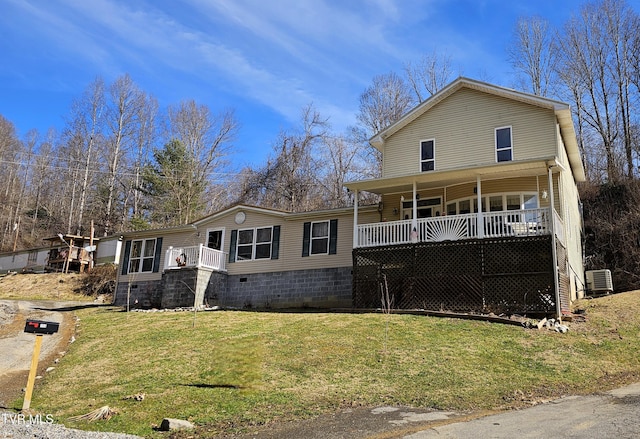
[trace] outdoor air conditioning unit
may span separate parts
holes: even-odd
[[[589,292],[594,293],[609,293],[613,292],[613,284],[610,270],[606,269],[602,269],[600,270],[592,270],[586,272],[587,288]]]

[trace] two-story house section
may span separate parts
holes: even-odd
[[[382,178],[351,182],[345,185],[356,194],[364,191],[381,195],[380,222],[359,221],[357,200],[354,207],[353,240],[353,298],[355,307],[380,307],[382,292],[389,295],[392,307],[475,312],[561,313],[568,310],[570,301],[584,295],[584,277],[582,247],[582,220],[577,183],[585,179],[569,104],[465,78],[459,78],[369,140],[382,154]]]

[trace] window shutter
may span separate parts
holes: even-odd
[[[125,243],[124,256],[123,263],[121,269],[121,274],[125,276],[128,272],[128,268],[132,241],[128,239]]]
[[[339,220],[335,219],[330,221],[329,234],[329,254],[336,254],[337,252],[337,225],[338,221]]]
[[[279,257],[279,250],[280,230],[280,226],[278,225],[273,227],[273,229],[271,259],[278,259]]]
[[[302,257],[306,257],[309,256],[310,247],[311,229],[311,222],[305,222],[303,226],[303,240]]]
[[[153,270],[151,270],[155,273],[159,272],[160,267],[160,263],[162,248],[162,243],[163,239],[164,238],[160,237],[156,239],[156,243],[154,259],[153,264]]]
[[[232,263],[236,261],[236,245],[237,241],[238,231],[239,230],[235,229],[231,231],[231,235],[229,253],[229,258],[228,263]]]

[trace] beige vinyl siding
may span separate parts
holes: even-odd
[[[435,139],[435,169],[438,171],[496,164],[495,140],[495,128],[508,126],[512,126],[513,150],[513,161],[526,160],[556,155],[556,119],[553,111],[474,90],[463,88],[436,105],[407,126],[387,139],[384,145],[383,177],[395,177],[420,173],[419,142],[424,139]]]
[[[205,222],[198,225],[201,243],[206,244],[206,234],[207,230],[224,228],[224,238],[221,250],[226,253],[225,257],[227,270],[230,275],[282,271],[284,266],[283,259],[285,243],[287,239],[286,235],[291,232],[286,227],[286,223],[282,215],[276,213],[272,214],[248,209],[244,210],[240,209],[246,214],[246,218],[243,224],[235,224],[235,215],[239,210],[231,210],[227,214],[217,218],[212,222]],[[240,261],[229,263],[228,258],[231,240],[232,230],[238,230],[270,227],[273,226],[281,226],[280,237],[279,258],[274,260],[270,259],[263,259]]]
[[[561,214],[564,222],[566,243],[572,283],[572,300],[584,297],[584,269],[582,257],[582,234],[583,222],[579,206],[579,192],[576,183],[570,170],[570,166],[565,147],[558,129],[558,139],[559,161],[566,171],[562,171],[559,175],[559,184],[562,191],[563,210]],[[573,285],[574,278],[577,278],[578,285]]]
[[[248,274],[309,269],[352,266],[353,223],[353,211],[338,211],[334,214],[324,212],[320,214],[298,215],[281,215],[245,210],[246,216],[245,222],[239,226],[233,221],[237,210],[233,210],[227,215],[217,218],[212,222],[204,222],[198,226],[203,244],[206,237],[206,230],[214,228],[224,228],[224,240],[222,250],[227,253],[226,260],[228,260],[232,230],[237,230],[249,228],[257,228],[280,225],[279,259],[263,259],[248,261],[227,262],[227,270],[230,275]],[[313,255],[302,257],[303,229],[305,222],[327,221],[338,219],[337,246],[337,251],[335,255]],[[378,222],[379,217],[377,212],[359,212],[360,221]]]
[[[401,196],[404,195],[405,199],[411,199],[411,193],[403,194],[397,193],[391,194],[383,195],[382,199],[384,207],[381,215],[382,217],[382,221],[395,221],[401,219],[400,214],[402,207]],[[371,221],[369,221],[374,223],[380,221],[380,217],[379,215]],[[359,217],[359,224],[365,224],[363,218]],[[393,213],[395,208],[395,214]]]
[[[238,210],[231,209],[227,214],[213,218],[212,220],[199,222],[197,230],[161,235],[163,239],[159,273],[150,272],[121,275],[121,267],[118,271],[118,282],[137,281],[149,281],[161,279],[165,263],[166,251],[169,247],[185,247],[206,245],[207,231],[214,229],[224,229],[222,246],[227,264],[227,272],[231,275],[235,275],[322,268],[346,267],[352,265],[353,223],[353,210],[339,210],[334,214],[327,212],[305,215],[292,215],[245,209],[246,219],[244,223],[239,225],[233,221]],[[280,226],[279,259],[262,259],[247,261],[228,262],[232,230]],[[303,228],[305,222],[328,221],[338,219],[337,246],[336,255],[312,255],[302,258]],[[360,223],[379,222],[379,213],[369,208],[359,212]],[[161,236],[142,236],[125,240],[131,240],[156,238]],[[121,265],[124,259],[124,244],[120,261]]]
[[[388,194],[383,196],[383,203],[382,220],[391,221],[400,220],[400,213],[402,210],[402,204],[401,197],[404,197],[405,202],[411,201],[413,194],[412,192],[407,192],[405,193],[400,193]],[[424,189],[417,192],[420,196],[420,199],[439,198],[444,201],[444,188],[437,188],[433,189]],[[372,222],[380,222],[380,216],[379,216]],[[363,224],[362,218],[359,218],[359,222]],[[394,214],[394,209],[396,209],[398,213]]]
[[[158,231],[159,235],[147,236],[143,235],[133,238],[127,237],[123,242],[118,271],[118,282],[125,282],[129,281],[134,282],[152,281],[161,279],[163,270],[165,265],[166,250],[171,246],[176,247],[183,247],[197,245],[199,239],[196,235],[195,231],[184,232],[180,233],[168,233],[163,235],[164,232]],[[150,272],[134,273],[122,275],[122,265],[125,259],[126,241],[142,240],[151,239],[156,239],[162,237],[162,242],[160,263],[158,272]]]

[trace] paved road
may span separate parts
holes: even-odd
[[[507,438],[511,439],[540,438],[550,439],[555,438],[610,438],[623,439],[640,438],[640,383],[599,395],[578,397],[568,397],[522,410],[493,415],[467,422],[453,423],[432,428],[402,437],[404,439],[426,439],[435,438],[444,439]]]

